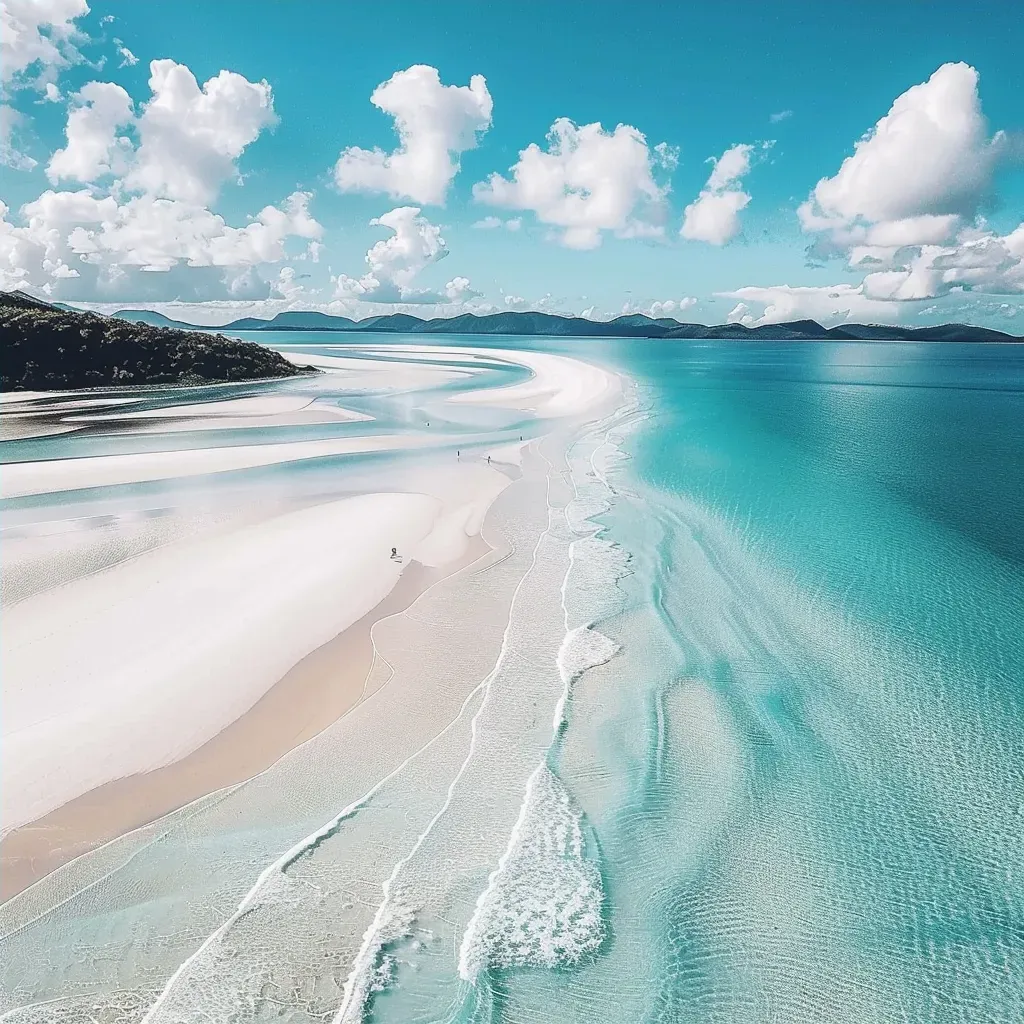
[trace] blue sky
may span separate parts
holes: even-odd
[[[701,5],[521,3],[508,11],[482,4],[199,3],[0,0],[3,9],[4,202],[8,208],[0,241],[1,282],[67,301],[160,307],[205,323],[299,306],[360,315],[404,309],[426,316],[538,307],[605,318],[631,308],[690,320],[759,322],[809,315],[824,321],[977,322],[1024,334],[1024,60],[1024,21],[1010,2],[902,4],[859,2],[842,11],[808,2]],[[402,160],[395,116],[406,119],[414,159]],[[532,143],[538,150],[533,164],[519,157]],[[547,135],[561,122],[561,150]],[[390,81],[379,104],[370,97]]]

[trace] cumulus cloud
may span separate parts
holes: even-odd
[[[443,204],[449,186],[460,168],[459,154],[476,146],[478,135],[491,125],[493,103],[483,75],[473,75],[468,86],[442,85],[437,68],[426,65],[415,65],[395,74],[375,89],[370,102],[393,118],[399,139],[399,146],[389,154],[378,148],[368,150],[353,146],[343,150],[334,168],[335,183],[341,190],[381,192],[397,198],[407,198],[422,204]]]
[[[522,219],[518,217],[505,220],[495,216],[487,216],[473,223],[472,228],[482,230],[492,230],[500,228],[515,232],[521,228],[522,223]]]
[[[446,283],[444,290],[445,297],[449,302],[458,303],[464,303],[471,299],[480,297],[482,293],[472,289],[469,278],[459,276]]]
[[[189,69],[168,59],[150,64],[151,96],[138,117],[127,91],[114,83],[90,82],[70,98],[65,145],[53,154],[46,171],[53,185],[69,179],[93,185],[76,191],[47,190],[13,216],[5,204],[0,229],[0,282],[6,287],[32,287],[50,295],[91,297],[93,291],[128,294],[131,287],[155,299],[182,295],[267,297],[272,284],[258,268],[290,259],[318,260],[323,229],[309,211],[310,192],[295,192],[279,205],[267,205],[241,226],[233,226],[207,206],[224,180],[237,174],[236,159],[274,118],[270,87],[225,70],[200,87]],[[94,184],[106,176],[113,179],[101,190]],[[295,253],[295,240],[302,242],[303,250]]]
[[[365,260],[369,268],[368,272],[358,279],[342,274],[335,279],[335,298],[384,303],[437,303],[447,298],[440,293],[412,287],[413,281],[422,270],[448,256],[448,251],[439,227],[425,218],[418,207],[398,207],[371,221],[371,225],[384,227],[393,232],[391,236],[374,244],[366,254]]]
[[[270,87],[266,82],[251,82],[239,74],[224,70],[200,87],[190,69],[171,60],[152,61],[149,82],[151,96],[136,119],[131,98],[120,85],[91,81],[72,97],[66,128],[67,146],[55,152],[46,170],[52,183],[67,178],[89,183],[107,174],[122,175],[120,186],[129,191],[195,204],[209,204],[225,180],[238,176],[236,160],[265,127],[276,122]],[[130,125],[138,137],[137,146],[117,129]]]
[[[1024,294],[1024,223],[1003,235],[991,229],[978,215],[993,194],[993,179],[1000,162],[1011,155],[1010,141],[1002,131],[991,135],[982,111],[976,70],[965,63],[943,65],[928,79],[898,96],[889,110],[855,146],[835,175],[821,179],[797,212],[803,229],[816,237],[812,254],[845,258],[850,269],[864,273],[861,283],[819,287],[744,288],[725,294],[746,304],[737,321],[755,325],[809,316],[829,323],[850,320],[902,321],[934,300],[955,301],[955,293],[1002,295]],[[751,311],[751,304],[763,307],[759,315]]]
[[[83,59],[74,45],[79,33],[74,22],[90,12],[86,0],[5,0],[0,5],[0,84],[8,88],[21,84],[27,84],[33,71],[38,70],[37,83],[44,87],[46,74]]]
[[[251,82],[242,75],[224,70],[200,87],[190,68],[167,59],[151,61],[149,84],[152,94],[137,123],[139,145],[125,183],[128,188],[167,198],[201,204],[211,202],[223,182],[238,175],[235,161],[264,128],[276,122],[271,89],[267,81]]]
[[[267,206],[244,227],[234,227],[206,208],[178,201],[142,195],[120,202],[113,196],[99,197],[87,188],[73,192],[48,190],[21,209],[22,226],[7,220],[8,208],[4,205],[0,227],[0,283],[4,287],[34,286],[51,294],[55,282],[91,270],[92,280],[124,274],[127,268],[144,272],[166,272],[182,264],[190,268],[245,268],[285,260],[287,239],[319,239],[323,229],[308,212],[309,193],[295,192],[279,207]]]
[[[285,242],[288,237],[308,238],[320,236],[322,228],[308,213],[309,193],[295,192],[279,207],[267,206],[249,223],[239,228],[228,225],[223,218],[207,209],[179,201],[144,196],[136,197],[117,207],[113,215],[104,218],[97,228],[76,227],[67,238],[71,251],[86,261],[102,260],[152,271],[167,270],[181,261],[191,266],[243,267],[277,262],[285,258]]]
[[[679,300],[670,299],[655,301],[647,305],[636,304],[627,301],[622,307],[619,315],[639,313],[654,319],[668,317],[674,317],[692,308],[697,304],[698,300],[693,297],[685,297]],[[593,312],[594,307],[590,307]]]
[[[896,99],[887,114],[860,140],[834,176],[821,179],[797,212],[803,228],[811,232],[827,232],[841,249],[854,244],[885,244],[870,241],[871,234],[885,233],[892,224],[902,225],[899,244],[928,244],[950,239],[958,225],[973,217],[990,194],[994,170],[1007,145],[1003,132],[990,137],[979,99],[977,70],[963,62],[941,66],[926,82],[913,86]],[[945,237],[937,237],[936,227],[944,227]]]
[[[807,317],[826,322],[867,319],[888,322],[905,318],[906,312],[919,309],[924,302],[951,296],[958,292],[993,295],[1024,295],[1024,227],[1023,223],[1004,236],[982,231],[967,233],[956,243],[948,246],[922,246],[912,248],[902,267],[869,272],[859,285],[846,284],[824,287],[749,287],[722,294],[727,297],[763,305],[763,313],[755,317],[747,308],[737,320],[749,324],[772,323]]]
[[[289,303],[294,303],[306,296],[308,291],[306,287],[300,283],[300,276],[292,266],[285,266],[280,269],[277,278],[271,283],[270,296],[282,299]]]
[[[955,290],[978,291],[993,294],[1024,294],[1024,222],[1004,237],[988,231],[964,230],[955,243],[946,246],[924,245],[911,248],[907,253],[892,260],[897,266],[891,269],[877,269],[863,279],[864,295],[893,302],[915,301],[943,297]]]
[[[720,158],[712,161],[714,166],[706,184],[695,201],[686,207],[680,234],[686,239],[702,241],[719,246],[724,245],[740,232],[739,214],[750,202],[751,196],[740,188],[741,179],[749,172],[754,145],[738,144],[725,151]]]
[[[65,131],[68,145],[54,153],[46,169],[48,177],[53,184],[64,178],[90,183],[105,174],[123,174],[134,151],[129,138],[117,135],[117,129],[134,121],[134,110],[130,96],[121,86],[112,83],[90,82],[73,96]]]
[[[826,324],[838,321],[866,320],[892,321],[894,308],[888,303],[870,298],[861,286],[842,284],[828,287],[805,286],[795,287],[784,285],[768,287],[745,287],[729,292],[718,293],[720,297],[739,300],[727,316],[727,322],[755,326],[810,318]],[[762,312],[756,316],[751,310],[751,303],[762,306]]]
[[[578,126],[565,117],[556,121],[548,134],[546,151],[533,142],[521,152],[507,179],[496,173],[474,186],[473,195],[479,202],[517,210],[532,211],[540,222],[560,229],[559,240],[568,248],[589,249],[599,246],[606,231],[621,237],[662,236],[666,188],[655,182],[654,169],[669,167],[674,156],[668,148],[650,148],[644,135],[632,126],[620,124],[612,131],[605,131],[599,123]]]
[[[655,301],[650,308],[650,314],[652,318],[676,316],[675,315],[681,314],[694,307],[698,301],[695,297],[685,297],[677,301],[671,299],[661,302]]]

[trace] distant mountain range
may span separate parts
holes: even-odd
[[[378,316],[359,321],[315,311],[290,311],[280,313],[271,320],[245,318],[211,329],[176,321],[152,311],[125,309],[114,314],[119,318],[154,326],[196,330],[237,331],[320,331],[425,334],[498,335],[576,337],[636,337],[674,339],[777,340],[889,340],[943,342],[1018,342],[1024,339],[995,330],[960,324],[915,328],[879,325],[846,324],[828,329],[810,319],[748,328],[739,324],[708,326],[684,323],[668,318],[653,319],[640,314],[623,315],[607,322],[536,312],[506,312],[481,316],[466,314],[450,318],[425,319],[403,313]]]

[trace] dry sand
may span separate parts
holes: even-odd
[[[342,716],[362,699],[373,660],[372,627],[377,621],[407,609],[429,586],[471,564],[489,558],[493,550],[478,536],[471,538],[467,552],[458,562],[432,569],[414,561],[405,568],[396,586],[378,606],[297,664],[247,712],[190,755],[159,769],[110,782],[65,804],[41,818],[9,833],[0,843],[0,902],[8,899],[68,861],[207,794],[251,778]]]

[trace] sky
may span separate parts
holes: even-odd
[[[694,322],[759,324],[811,317],[823,323],[974,323],[1024,335],[1024,19],[1015,0],[823,3],[796,0],[707,4],[522,2],[507,7],[465,2],[190,1],[0,0],[0,286],[95,309],[150,308],[202,325],[293,309],[319,309],[356,318],[401,310],[425,317],[533,309],[605,319],[630,311]]]

